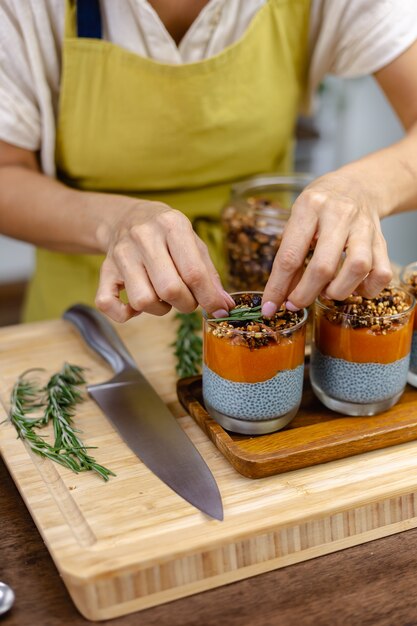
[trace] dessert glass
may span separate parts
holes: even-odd
[[[315,302],[313,336],[310,370],[311,384],[316,395],[328,408],[351,416],[372,415],[388,409],[399,400],[406,384],[410,357],[415,300],[409,292],[401,288],[389,287],[381,292],[377,298],[368,301],[360,296],[352,296],[342,302],[333,302],[320,297]]]
[[[414,317],[414,322],[409,370],[407,379],[409,384],[417,388],[417,314]],[[402,269],[400,276],[401,284],[412,293],[415,298],[417,298],[417,262],[413,262]]]
[[[294,314],[279,311],[270,323],[252,323],[242,330],[236,321],[232,327],[227,323],[209,319],[204,314],[203,319],[204,328],[203,333],[204,353],[203,360],[203,396],[206,408],[210,415],[227,430],[250,435],[269,433],[280,429],[287,425],[295,415],[301,403],[304,369],[305,335],[307,312],[305,309]],[[242,292],[231,294],[238,304],[240,298],[249,296],[260,305],[262,294],[258,292]],[[293,315],[291,321],[283,321],[286,314],[288,318]],[[293,326],[283,328],[289,323]]]
[[[312,179],[311,175],[298,173],[285,176],[271,175],[262,175],[245,180],[233,186],[230,202],[223,209],[221,219],[227,264],[227,284],[231,290],[238,291],[243,289],[254,290],[263,290],[269,277],[275,256],[281,242],[283,232],[291,213],[291,207],[298,195]]]

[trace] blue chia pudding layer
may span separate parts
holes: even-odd
[[[303,383],[304,365],[302,364],[294,369],[280,371],[274,377],[262,382],[252,383],[230,381],[218,375],[205,365],[203,367],[203,396],[206,404],[222,414],[239,419],[251,421],[267,420],[286,415],[290,411],[299,406],[301,400]]]
[[[410,355],[398,360],[385,364],[371,362],[367,363],[359,363],[324,355],[316,347],[312,346],[310,370],[310,375],[312,382],[329,397],[348,402],[362,404],[378,402],[392,398],[403,390],[406,383],[410,360]]]
[[[410,359],[410,371],[417,374],[417,331],[414,331],[413,334],[412,339],[412,343]]]

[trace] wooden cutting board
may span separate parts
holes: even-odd
[[[83,615],[92,620],[108,619],[250,576],[417,526],[417,442],[412,442],[274,476],[253,480],[238,474],[192,419],[184,414],[176,399],[174,364],[169,345],[173,338],[173,321],[143,316],[117,329],[141,369],[176,414],[181,425],[200,450],[214,474],[223,497],[225,520],[221,522],[207,518],[161,483],[129,450],[94,403],[89,400],[80,407],[76,420],[87,445],[97,446],[93,456],[118,474],[106,484],[91,473],[76,475],[61,467],[30,455],[9,424],[0,425],[0,451],[41,533],[74,602]],[[89,350],[69,323],[60,320],[0,329],[0,421],[5,417],[9,394],[16,377],[26,368],[44,366],[49,374],[57,370],[65,360],[88,367],[88,382],[101,382],[110,376],[110,369]]]

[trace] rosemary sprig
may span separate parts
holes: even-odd
[[[207,321],[213,322],[228,321],[252,321],[261,322],[263,318],[261,310],[261,305],[252,307],[240,306],[230,310],[229,312],[229,316],[221,318],[212,318]]]
[[[96,471],[106,482],[110,475],[115,475],[112,471],[98,464],[87,452],[88,448],[84,445],[77,435],[80,431],[73,426],[73,419],[76,404],[82,401],[80,386],[84,384],[83,368],[65,363],[61,371],[52,376],[46,386],[42,387],[34,381],[26,378],[32,370],[25,371],[18,379],[12,390],[9,418],[17,430],[18,437],[25,441],[35,453],[52,460],[72,470],[76,473],[89,470]],[[53,446],[37,433],[34,429],[46,426],[51,421],[53,425],[55,440]],[[39,410],[43,408],[43,414],[39,415]],[[38,416],[32,416],[36,412]]]
[[[198,312],[188,314],[178,313],[174,316],[179,322],[176,339],[174,343],[170,344],[176,349],[174,353],[177,359],[176,368],[176,372],[180,378],[192,376],[197,374],[201,371],[202,353],[202,340],[199,332],[201,328],[201,318]]]

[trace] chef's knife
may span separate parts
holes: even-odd
[[[219,520],[223,520],[223,508],[219,490],[212,474],[201,455],[179,425],[162,400],[138,369],[132,357],[107,319],[100,313],[87,305],[77,304],[66,310],[63,317],[75,325],[88,345],[106,360],[115,372],[115,376],[107,382],[87,386],[88,392],[110,420],[130,448],[153,473],[184,499],[205,513]]]

